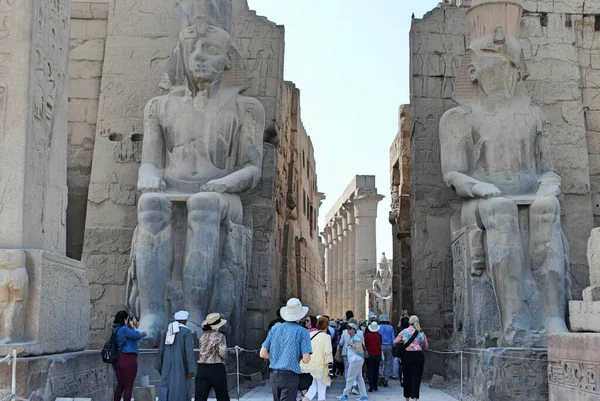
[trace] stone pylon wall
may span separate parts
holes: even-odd
[[[549,128],[557,172],[563,179],[561,201],[563,230],[570,245],[570,271],[573,297],[580,297],[581,290],[587,285],[586,241],[598,210],[592,208],[592,197],[598,198],[599,184],[597,161],[600,141],[595,120],[600,101],[594,96],[600,93],[599,75],[596,69],[600,33],[596,29],[595,17],[586,15],[599,12],[591,2],[569,1],[558,3],[540,0],[523,2],[525,12],[522,21],[521,40],[530,74],[526,86],[532,98],[549,116]],[[452,95],[462,56],[469,41],[465,16],[470,2],[463,2],[462,7],[445,3],[420,19],[414,19],[411,32],[411,107],[413,129],[411,147],[411,219],[414,311],[420,316],[422,325],[437,345],[444,346],[450,338],[452,330],[452,258],[450,250],[450,217],[460,208],[461,202],[442,181],[438,132],[439,119],[446,110],[455,106]]]

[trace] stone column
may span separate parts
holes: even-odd
[[[339,286],[338,275],[338,261],[339,263],[338,254],[339,245],[338,240],[338,229],[335,220],[330,221],[331,226],[332,246],[332,255],[331,278],[330,294],[331,304],[331,310],[333,315],[337,317],[338,307],[338,290]]]
[[[348,255],[347,259],[348,269],[347,289],[348,309],[355,311],[357,303],[355,298],[356,294],[355,273],[355,250],[356,246],[355,241],[355,231],[354,206],[351,202],[344,205],[347,214],[348,226]]]
[[[342,219],[339,213],[336,216],[337,239],[338,243],[337,254],[336,273],[335,277],[336,277],[337,288],[336,293],[336,315],[340,317],[344,315],[343,294],[343,268],[344,264],[343,253],[343,234]]]
[[[323,234],[325,241],[325,273],[326,291],[327,295],[326,300],[326,309],[327,313],[331,315],[332,311],[332,305],[331,301],[332,289],[331,290],[332,282],[332,277],[333,255],[332,233],[332,229],[328,224],[324,230]]]
[[[349,265],[348,263],[349,247],[348,224],[347,213],[344,208],[340,209],[341,215],[342,237],[343,254],[342,261],[341,279],[342,285],[341,292],[342,314],[346,311],[351,308],[348,295],[349,283]]]
[[[355,290],[355,298],[356,306],[355,315],[360,319],[366,319],[368,311],[366,311],[364,299],[366,290],[370,288],[375,277],[376,267],[376,227],[377,207],[383,196],[375,194],[362,196],[354,199],[356,231],[355,232],[355,281],[356,285]]]
[[[16,349],[20,354],[39,355],[84,349],[88,345],[89,305],[89,287],[86,273],[82,263],[66,257],[67,158],[67,114],[68,96],[66,82],[69,47],[70,1],[5,1],[0,0],[0,267],[2,302],[0,309],[2,320],[0,332],[0,355],[5,355]]]

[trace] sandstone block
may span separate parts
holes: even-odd
[[[600,228],[595,228],[591,230],[590,236],[588,240],[587,257],[589,266],[590,278],[590,282],[591,286],[600,286]]]
[[[18,338],[12,338],[9,342],[0,345],[0,355],[6,355],[16,348],[20,355],[37,355],[81,350],[88,346],[89,298],[89,289],[87,275],[81,262],[40,250],[24,250],[25,264],[28,277],[27,301],[23,312],[24,322],[24,330],[22,336]],[[0,257],[14,251],[0,250]]]

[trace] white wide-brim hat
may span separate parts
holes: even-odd
[[[219,313],[210,313],[202,323],[202,326],[208,325],[210,326],[212,330],[217,330],[227,323],[227,320],[223,319],[221,319],[221,317]]]
[[[373,322],[367,326],[370,332],[378,332],[380,329],[380,327],[377,322]]]
[[[282,318],[286,321],[290,322],[294,322],[299,320],[303,318],[309,312],[309,308],[302,305],[300,300],[296,298],[292,298],[287,301],[286,306],[280,308],[280,314]]]

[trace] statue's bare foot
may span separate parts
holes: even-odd
[[[569,331],[564,320],[558,317],[547,317],[544,323],[544,326],[548,334],[557,333],[562,333],[569,332]]]
[[[530,325],[525,317],[521,315],[514,315],[505,321],[503,334],[499,345],[503,347],[529,347],[533,346],[533,339]]]

